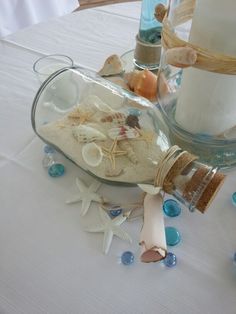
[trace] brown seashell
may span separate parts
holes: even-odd
[[[139,129],[141,128],[139,124],[139,120],[137,116],[133,115],[128,115],[125,122],[126,122],[127,125],[133,128],[137,127]]]
[[[121,60],[118,55],[115,54],[110,56],[105,60],[105,62],[102,68],[98,73],[101,76],[107,76],[120,74],[124,71]]]
[[[162,23],[163,20],[167,12],[167,9],[165,5],[161,3],[159,3],[155,8],[155,14],[154,14],[156,19],[160,22]]]
[[[140,71],[136,70],[132,72],[126,74],[125,77],[130,88],[133,91],[137,94],[146,98],[152,101],[156,99],[157,97],[157,76],[147,69]]]
[[[123,125],[125,122],[126,117],[125,114],[124,114],[120,112],[116,112],[116,113],[108,115],[101,119],[101,122],[112,122],[118,125]]]
[[[138,162],[137,156],[136,155],[133,149],[131,144],[130,144],[128,140],[123,140],[119,142],[119,147],[123,150],[127,151],[127,156],[132,163],[137,164]]]

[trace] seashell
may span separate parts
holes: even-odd
[[[116,112],[116,113],[109,115],[106,116],[101,119],[101,122],[112,122],[116,124],[121,125],[125,124],[126,118],[125,114],[124,114],[120,112]]]
[[[137,130],[128,126],[124,125],[116,128],[110,128],[112,129],[108,130],[108,134],[111,139],[123,140],[126,139],[131,139],[139,137],[139,134]]]
[[[165,62],[168,64],[178,67],[183,68],[191,66],[195,64],[197,60],[197,53],[193,48],[189,47],[175,47],[177,48],[172,48],[167,50],[165,53]]]
[[[102,161],[103,156],[101,148],[96,144],[94,143],[88,143],[82,146],[82,156],[84,160],[89,166],[94,167],[98,166]]]
[[[103,133],[96,129],[92,127],[85,125],[80,125],[75,127],[74,127],[72,131],[75,138],[79,142],[87,143],[92,142],[96,140],[100,141],[104,141],[107,137]]]
[[[133,128],[134,128],[138,127],[136,128],[140,129],[139,120],[137,116],[135,115],[128,115],[125,122],[127,125]]]
[[[128,140],[124,140],[119,142],[119,145],[121,149],[127,151],[127,156],[132,163],[137,164],[138,162],[137,156],[136,155],[131,145]]]
[[[90,95],[85,99],[83,100],[82,104],[86,104],[87,106],[91,106],[91,105],[95,106],[98,110],[102,112],[109,113],[115,112],[115,110],[113,109],[107,104],[101,100],[98,96],[94,95]]]
[[[124,70],[122,64],[122,62],[118,55],[115,54],[110,56],[105,60],[105,62],[102,68],[98,73],[101,76],[107,76],[120,74],[125,71]]]
[[[150,71],[146,69],[141,71],[136,70],[125,75],[125,78],[131,90],[137,94],[146,98],[152,101],[156,99],[157,97],[157,76]]]
[[[154,14],[156,19],[157,19],[161,24],[166,14],[168,9],[167,8],[164,4],[160,3],[155,7],[155,14]]]

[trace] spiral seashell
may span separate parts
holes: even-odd
[[[121,140],[127,139],[131,139],[139,137],[139,134],[137,130],[128,126],[124,125],[116,128],[111,128],[108,132],[109,137],[114,140],[114,139]]]
[[[104,141],[107,137],[103,133],[96,129],[92,127],[85,125],[81,125],[74,127],[73,130],[72,129],[73,135],[78,142],[88,143],[91,142],[98,140],[99,141]]]
[[[108,115],[101,119],[101,122],[113,122],[114,124],[121,125],[125,124],[126,118],[125,114],[124,114],[120,112],[116,112],[116,113],[109,115]]]
[[[96,144],[94,143],[86,143],[82,148],[82,156],[84,160],[89,166],[94,167],[98,166],[102,161],[103,156],[101,148]]]
[[[138,162],[137,156],[136,155],[131,145],[128,140],[123,140],[119,142],[119,145],[121,149],[127,151],[127,156],[132,163],[137,164]]]
[[[126,124],[131,127],[133,128],[137,128],[136,127],[139,129],[140,129],[139,120],[137,116],[135,115],[131,115],[131,114],[127,116],[126,120]]]
[[[155,100],[157,97],[157,76],[150,71],[146,69],[141,71],[136,70],[125,75],[125,78],[130,88],[133,92],[150,100]]]

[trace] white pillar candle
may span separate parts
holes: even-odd
[[[176,107],[176,121],[185,129],[193,133],[204,133],[212,135],[216,135],[236,125],[236,76],[220,74],[192,68],[184,69],[182,84]],[[189,41],[194,44],[212,51],[234,56],[236,55],[236,42],[235,38],[236,22],[235,11],[236,13],[236,0],[197,0],[192,22]]]

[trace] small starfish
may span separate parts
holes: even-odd
[[[111,163],[113,171],[115,168],[115,158],[118,156],[126,155],[128,151],[116,150],[117,144],[117,139],[115,139],[110,148],[102,147],[102,151],[105,157],[109,159]]]
[[[77,120],[78,118],[79,120],[79,124],[84,124],[85,122],[89,122],[91,121],[91,117],[92,117],[94,113],[88,112],[90,111],[84,112],[82,112],[78,110],[73,112],[68,115],[68,118]]]
[[[119,227],[127,218],[122,215],[120,215],[112,219],[109,216],[100,206],[99,209],[100,217],[102,222],[99,224],[92,227],[89,227],[85,229],[85,231],[92,232],[104,232],[103,247],[103,253],[106,254],[108,253],[113,237],[113,234],[120,238],[132,242],[132,240],[129,234]]]
[[[95,181],[88,187],[84,184],[82,180],[78,178],[76,178],[76,184],[80,192],[80,194],[76,196],[75,196],[71,199],[66,201],[67,204],[71,204],[76,203],[82,201],[81,212],[81,216],[84,216],[87,212],[90,206],[92,201],[99,202],[97,203],[101,203],[103,202],[103,198],[98,194],[96,192],[99,188],[101,185],[101,183],[97,181]]]
[[[142,140],[144,141],[148,144],[152,143],[152,142],[154,138],[154,133],[150,131],[145,131],[141,129],[138,129],[136,126],[135,130],[136,129],[140,136],[136,139],[138,140]]]

